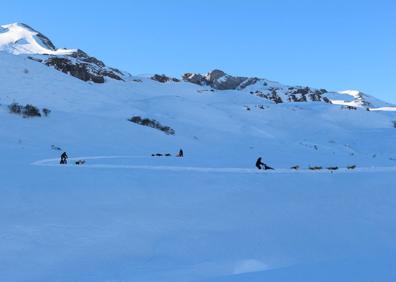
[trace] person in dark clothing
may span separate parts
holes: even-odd
[[[256,167],[260,170],[263,168],[261,167],[266,165],[262,162],[262,159],[263,158],[259,157],[256,162]]]
[[[66,152],[63,152],[61,156],[60,164],[67,164],[67,162],[68,156]]]
[[[184,153],[182,149],[180,149],[178,155],[177,153],[177,157],[184,157]]]
[[[256,166],[260,171],[261,169],[268,170],[274,170],[273,168],[268,166],[264,163],[263,164],[262,159],[263,158],[259,157],[256,162]]]

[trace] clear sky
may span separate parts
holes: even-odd
[[[307,85],[331,90],[358,89],[396,104],[396,1],[392,0],[260,0],[211,0],[188,1],[184,0],[154,1],[124,1],[120,0],[104,1],[45,1],[25,1],[13,0],[1,4],[0,17],[3,24],[14,22],[24,22],[51,38],[57,47],[79,48],[101,59],[109,65],[126,70],[134,74],[161,73],[178,76],[186,72],[206,72],[218,68],[235,75],[258,76],[290,84]]]

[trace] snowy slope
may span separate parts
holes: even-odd
[[[40,54],[63,55],[69,55],[78,50],[70,49],[57,49],[51,41],[46,37],[37,31],[26,25],[21,23],[14,23],[0,26],[0,50],[8,52],[16,55],[25,54]]]
[[[262,79],[242,88],[219,90],[212,85],[235,78],[224,74],[211,82],[210,75],[205,83],[160,78],[164,83],[147,77],[124,76],[122,80],[106,78],[104,83],[87,82],[30,59],[24,54],[16,55],[0,51],[0,277],[5,281],[234,281],[393,281],[396,277],[395,253],[396,249],[395,198],[396,149],[394,145],[396,113],[392,106],[357,92],[322,92],[331,102],[319,101],[293,102],[288,99],[293,94],[298,99],[316,89],[288,86]],[[10,113],[8,107],[11,103],[28,104],[52,110],[48,117],[26,118]],[[167,135],[160,131],[128,122],[131,115],[155,119],[175,130],[175,135]],[[269,172],[257,171],[254,166],[258,156],[277,170]],[[55,147],[65,149],[71,158],[69,166],[58,166],[60,152]],[[278,104],[265,96],[275,90],[283,102]],[[173,157],[151,157],[152,153],[171,153]],[[186,158],[175,158],[174,154],[182,147]],[[86,160],[86,165],[76,166],[73,162],[80,159]],[[322,166],[324,170],[310,171],[309,166]],[[301,167],[297,171],[289,169],[296,164]],[[325,168],[339,166],[333,173]],[[346,168],[353,165],[358,166],[353,171]],[[348,110],[344,105],[358,107]]]
[[[378,108],[384,107],[388,107],[392,106],[388,103],[387,103],[375,98],[376,97],[369,96],[357,90],[345,90],[347,91],[342,91],[335,93],[328,94],[328,96],[334,105],[335,104],[340,105],[344,105],[356,107],[369,107],[369,108],[373,107]]]
[[[106,79],[122,80],[128,78],[130,74],[119,71],[120,70],[106,66],[103,62],[79,49],[57,49],[50,39],[27,25],[22,23],[11,24],[0,26],[0,51],[4,51],[11,54],[18,55],[24,55],[28,58],[54,68],[59,71],[63,72],[84,81],[91,81],[97,83],[104,83]]]

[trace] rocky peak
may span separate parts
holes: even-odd
[[[27,57],[51,67],[84,81],[91,81],[97,83],[104,83],[106,78],[122,80],[125,74],[114,68],[107,67],[101,60],[91,56],[79,49],[57,49],[50,39],[26,24],[20,23],[13,23],[15,24],[4,25],[0,27],[0,51],[4,51],[16,55],[30,55]]]
[[[70,49],[57,49],[50,39],[41,33],[29,26],[25,24],[21,23],[10,24],[1,26],[0,33],[0,51],[6,51],[15,55],[26,54],[40,54],[63,55],[70,54],[76,50]]]
[[[208,82],[213,83],[217,80],[221,78],[222,77],[226,76],[226,73],[220,70],[216,69],[208,73],[205,77]]]
[[[254,84],[259,80],[256,78],[252,78],[235,76],[227,75],[224,71],[216,69],[206,74],[206,75],[190,73],[186,73],[183,77],[184,81],[200,85],[206,85],[218,90],[234,90],[243,89],[250,85]]]

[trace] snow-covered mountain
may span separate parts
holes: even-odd
[[[107,67],[103,62],[87,54],[83,51],[79,49],[57,49],[50,39],[27,25],[22,23],[16,23],[0,26],[0,51],[4,51],[16,55],[30,55],[28,58],[42,63],[46,65],[85,81],[92,81],[98,83],[103,83],[106,78],[121,80],[128,75],[114,68]]]
[[[92,81],[96,83],[104,83],[105,79],[126,80],[130,79],[130,75],[115,68],[107,67],[103,62],[79,49],[57,49],[49,38],[25,24],[21,23],[7,24],[0,27],[0,51],[4,51],[15,55],[29,55],[28,58],[34,60],[85,81]],[[359,107],[388,107],[390,105],[357,91],[352,91],[330,92],[325,89],[315,89],[310,87],[294,86],[289,86],[256,77],[248,77],[232,76],[220,70],[214,70],[206,74],[186,73],[181,80],[176,78],[170,78],[164,75],[156,75],[151,78],[163,83],[171,81],[176,82],[184,81],[199,85],[204,88],[208,87],[214,90],[222,91],[229,90],[236,90],[249,93],[256,96],[269,100],[275,103],[296,102],[305,102],[309,101],[331,103]]]
[[[106,66],[99,60],[77,49],[57,49],[47,37],[23,24],[3,25],[0,31],[0,250],[0,277],[5,281],[173,281],[187,282],[254,281],[394,281],[396,277],[395,181],[396,163],[396,113],[393,106],[358,91],[335,91],[302,86],[290,86],[264,79],[230,75],[218,70],[203,74],[187,73],[181,79],[163,75],[133,76]],[[263,172],[254,168],[258,156],[276,170]],[[68,165],[59,166],[59,155],[66,150],[70,158]],[[184,158],[174,157],[180,148],[184,150]]]
[[[14,23],[0,26],[0,50],[5,51],[11,53],[15,55],[26,54],[33,54],[56,55],[70,55],[76,52],[76,49],[56,49],[56,48],[49,38],[25,24],[21,23]]]
[[[243,77],[230,75],[220,70],[213,70],[205,75],[199,74],[188,73],[183,76],[183,80],[192,83],[203,86],[207,86],[217,90],[232,90],[247,91],[251,94],[271,101],[277,104],[291,102],[320,102],[358,107],[383,107],[390,106],[389,104],[364,94],[357,90],[334,92],[330,92],[325,89],[317,89],[309,87],[297,86],[289,86],[268,80],[255,77]]]

